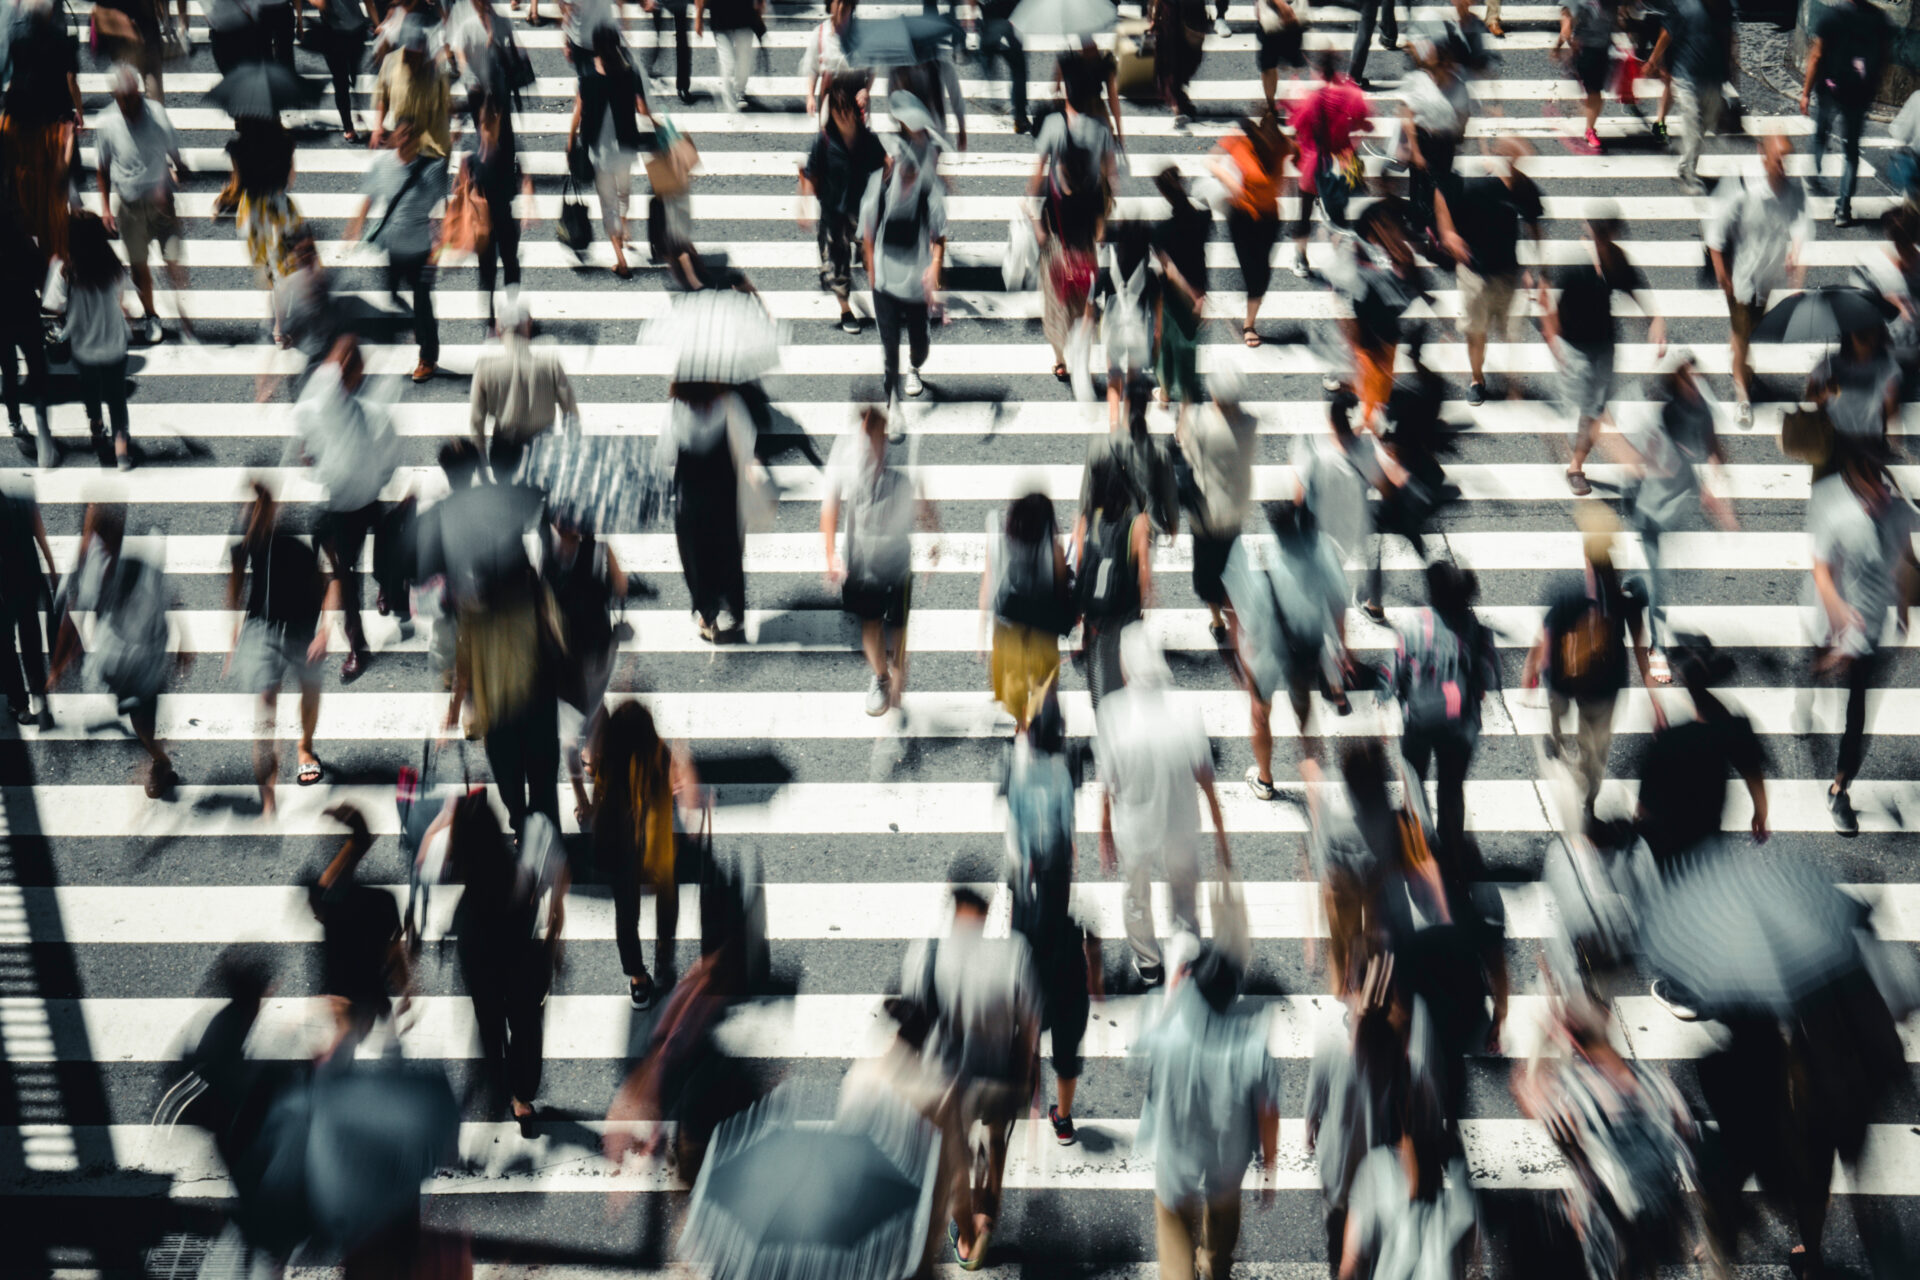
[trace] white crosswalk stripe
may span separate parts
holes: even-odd
[[[708,771],[716,847],[760,859],[775,974],[798,989],[741,1002],[718,1027],[719,1045],[767,1077],[833,1082],[849,1060],[884,1050],[904,944],[943,929],[953,873],[991,898],[990,932],[1008,929],[996,760],[1012,724],[988,695],[976,594],[988,511],[1033,487],[1072,520],[1087,438],[1108,429],[1105,402],[1077,403],[1053,381],[1037,295],[1001,288],[1002,233],[1034,169],[1031,139],[1014,134],[1004,77],[964,62],[969,150],[947,156],[950,290],[924,371],[930,395],[903,408],[915,477],[943,530],[914,535],[913,675],[899,716],[869,718],[858,628],[821,578],[819,455],[879,390],[869,295],[855,294],[868,333],[841,336],[794,176],[814,134],[798,70],[819,12],[775,5],[748,112],[717,108],[712,37],[693,40],[695,103],[671,105],[672,36],[629,7],[626,39],[670,78],[655,94],[703,152],[689,207],[698,251],[748,274],[785,337],[765,447],[782,498],[774,529],[747,537],[745,643],[716,649],[694,631],[673,532],[610,529],[607,547],[659,594],[624,607],[613,699],[639,698]],[[168,1196],[195,1212],[232,1193],[223,1164],[200,1131],[151,1123],[173,1060],[217,1007],[203,975],[222,949],[242,944],[274,959],[281,979],[252,1038],[260,1056],[297,1059],[332,1041],[335,1014],[318,991],[323,937],[303,881],[339,846],[331,805],[357,805],[377,839],[362,879],[406,901],[393,779],[435,733],[449,706],[428,633],[366,612],[373,664],[343,688],[329,658],[314,737],[323,785],[288,782],[302,714],[290,690],[271,715],[224,669],[239,618],[226,592],[232,506],[263,479],[304,535],[323,493],[308,471],[281,465],[294,420],[284,382],[303,362],[272,344],[270,301],[231,222],[211,220],[231,120],[206,97],[219,80],[193,0],[194,59],[167,69],[168,108],[191,176],[179,198],[191,287],[156,301],[170,328],[184,313],[205,337],[134,349],[130,430],[146,456],[129,474],[94,468],[68,366],[57,366],[52,427],[65,459],[32,479],[60,572],[75,563],[83,502],[129,503],[129,545],[169,573],[172,648],[193,661],[159,697],[157,724],[183,775],[171,797],[151,800],[114,698],[73,675],[54,697],[55,728],[0,727],[0,1055],[17,1087],[0,1107],[0,1193],[63,1225],[85,1205]],[[1770,757],[1767,857],[1805,859],[1862,901],[1882,939],[1920,945],[1920,875],[1908,869],[1920,796],[1920,690],[1897,613],[1883,620],[1888,657],[1867,700],[1868,765],[1853,791],[1862,839],[1835,836],[1825,794],[1848,695],[1809,662],[1809,469],[1779,452],[1782,415],[1827,344],[1760,345],[1752,358],[1770,393],[1747,428],[1732,422],[1725,300],[1703,269],[1698,227],[1709,203],[1679,190],[1678,158],[1608,96],[1603,155],[1584,153],[1578,88],[1552,60],[1559,5],[1507,5],[1497,71],[1476,83],[1459,173],[1489,174],[1494,138],[1531,138],[1546,222],[1520,261],[1557,269],[1589,260],[1580,222],[1617,207],[1649,301],[1709,381],[1728,458],[1712,478],[1741,528],[1669,534],[1661,548],[1674,630],[1707,635],[1739,661],[1725,701],[1750,721]],[[1408,316],[1426,325],[1423,363],[1447,382],[1442,414],[1463,430],[1444,466],[1459,495],[1439,516],[1428,550],[1475,570],[1508,687],[1488,699],[1466,819],[1498,867],[1479,894],[1503,914],[1514,992],[1498,1050],[1477,1059],[1465,1139],[1477,1188],[1548,1198],[1570,1181],[1565,1158],[1505,1094],[1512,1065],[1552,1046],[1537,963],[1557,927],[1539,866],[1561,816],[1545,767],[1546,698],[1517,686],[1551,591],[1583,565],[1564,472],[1568,426],[1532,299],[1517,302],[1510,339],[1487,346],[1494,399],[1469,406],[1457,284],[1438,266]],[[587,874],[566,901],[566,964],[545,1007],[546,1104],[567,1118],[528,1140],[477,1101],[465,1103],[459,1157],[426,1183],[436,1217],[474,1235],[482,1277],[518,1275],[526,1222],[543,1241],[620,1230],[620,1250],[675,1219],[684,1183],[667,1162],[601,1156],[607,1098],[651,1027],[623,992],[611,891]],[[1277,1183],[1295,1225],[1318,1212],[1319,1182],[1301,1118],[1307,1057],[1345,1024],[1326,977],[1326,912],[1310,861],[1298,742],[1276,749],[1277,801],[1246,789],[1248,709],[1189,584],[1194,544],[1185,533],[1155,545],[1151,627],[1176,662],[1175,706],[1197,715],[1215,744],[1223,820],[1248,906],[1260,1004],[1286,1081]],[[1089,1025],[1077,1147],[1059,1148],[1038,1112],[1015,1125],[1003,1240],[1026,1251],[1022,1274],[1148,1275],[1154,1168],[1134,1147],[1140,1092],[1125,1059],[1162,1004],[1129,971],[1121,883],[1098,870],[1099,787],[1079,793],[1077,910],[1101,939],[1111,988]],[[616,285],[591,190],[595,243],[580,257],[554,241],[574,86],[557,27],[531,29],[514,13],[515,37],[535,62],[514,123],[535,195],[520,198],[524,298],[578,389],[587,437],[658,435],[671,359],[638,339],[680,299],[649,272]],[[1255,351],[1236,341],[1247,288],[1223,226],[1205,250],[1212,284],[1199,368],[1244,372],[1257,430],[1254,500],[1293,496],[1292,447],[1326,427],[1322,364],[1302,335],[1329,333],[1344,309],[1323,287],[1294,279],[1282,243]],[[419,389],[399,382],[417,361],[404,313],[366,349],[369,372],[392,385],[403,459],[383,498],[444,494],[435,447],[470,430],[467,375],[487,346],[471,259],[440,264],[441,376]],[[1116,220],[1164,217],[1151,177],[1170,165],[1197,183],[1213,146],[1256,101],[1254,7],[1236,2],[1191,88],[1202,118],[1179,128],[1159,104],[1128,100]],[[299,113],[293,195],[342,291],[386,308],[379,256],[342,238],[373,153],[340,143],[330,97]],[[457,1087],[479,1081],[479,1039],[457,965],[440,959],[462,890],[436,887],[398,1044],[409,1057],[444,1064]],[[1812,156],[1813,123],[1750,82],[1738,133],[1705,140],[1703,178],[1758,173],[1755,138],[1786,136],[1792,176],[1838,178],[1839,155]],[[1614,997],[1616,1047],[1690,1085],[1719,1030],[1678,1021],[1632,984]],[[1878,1121],[1841,1194],[1920,1200],[1920,1121],[1898,1104]],[[1622,697],[1600,813],[1631,814],[1655,705],[1684,720],[1683,691]],[[1637,302],[1621,297],[1616,423],[1631,431],[1659,413],[1653,377],[1664,365]],[[1282,1280],[1326,1274],[1318,1232],[1256,1226],[1250,1217],[1237,1271]],[[1810,195],[1819,234],[1799,254],[1811,285],[1845,285],[1879,243],[1830,231],[1836,199]],[[1398,713],[1363,695],[1344,717],[1315,695],[1310,730],[1332,749],[1397,729]],[[1876,125],[1865,140],[1854,214],[1869,221],[1898,204],[1885,179],[1895,143]],[[129,1246],[54,1224],[47,1251],[74,1274],[107,1274]],[[1389,623],[1413,618],[1425,559],[1395,537],[1382,550]],[[86,61],[78,198],[98,210],[93,126],[108,108],[108,74]],[[1114,1235],[1097,1269],[1028,1232],[1022,1201],[1058,1206],[1065,1237]],[[275,815],[261,815],[250,748],[271,735],[283,766]],[[1364,662],[1386,660],[1397,634],[1352,608],[1345,634]],[[1349,47],[1356,11],[1313,6],[1308,47]],[[706,886],[679,885],[679,968],[693,959]],[[1062,664],[1068,733],[1088,736],[1095,720],[1082,672]],[[1398,110],[1409,62],[1375,50],[1376,107]],[[1751,849],[1752,803],[1733,786],[1721,823],[1729,847]],[[1030,95],[1047,100],[1056,37],[1028,40]],[[1632,480],[1611,454],[1587,472],[1609,502]],[[463,748],[471,779],[505,816],[478,742]],[[1641,539],[1627,532],[1615,550],[1623,571],[1647,572]],[[651,898],[638,911],[650,961],[663,923]],[[562,782],[561,830],[588,847]],[[920,4],[865,3],[863,17],[921,13]],[[1662,86],[1644,77],[1631,90],[1650,117]],[[374,80],[369,66],[353,86],[363,125]],[[1149,430],[1170,438],[1176,413],[1155,404]],[[1394,190],[1403,183],[1372,153],[1368,174]],[[1421,4],[1409,33],[1454,11]],[[1334,250],[1320,233],[1308,261],[1325,270]],[[579,1280],[611,1274],[583,1248]],[[1906,1026],[1904,1057],[1920,1065],[1920,1031]],[[1153,908],[1163,934],[1173,913],[1163,888]],[[1920,464],[1893,473],[1920,492]],[[875,129],[895,127],[876,93]]]

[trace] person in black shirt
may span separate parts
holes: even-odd
[[[1851,201],[1857,181],[1861,138],[1867,113],[1883,73],[1891,37],[1887,21],[1878,8],[1864,0],[1844,0],[1826,8],[1807,50],[1805,76],[1798,106],[1803,115],[1808,113],[1810,100],[1817,96],[1813,149],[1815,175],[1808,184],[1823,195],[1827,184],[1819,174],[1828,138],[1837,117],[1841,128],[1844,166],[1836,203],[1835,225],[1852,226]]]
[[[1017,0],[981,0],[979,40],[976,56],[983,69],[996,57],[1003,62],[1008,75],[1011,112],[1015,134],[1024,134],[1032,131],[1028,113],[1027,87],[1028,67],[1024,46],[1010,19]]]
[[[52,605],[48,574],[55,572],[53,557],[30,483],[0,485],[0,681],[11,715],[18,724],[36,724],[44,732],[55,726],[46,697],[48,672],[42,628],[42,611]],[[41,555],[45,558],[47,574],[41,572]]]
[[[349,803],[330,807],[325,814],[347,827],[347,839],[326,869],[307,886],[309,905],[323,929],[323,969],[320,993],[335,998],[340,1037],[333,1051],[349,1053],[392,1009],[392,994],[407,990],[408,966],[397,899],[385,889],[355,883],[354,871],[374,841],[363,815]]]
[[[1538,187],[1517,168],[1517,161],[1531,150],[1520,138],[1504,138],[1495,143],[1495,176],[1466,178],[1439,189],[1435,195],[1435,215],[1441,243],[1454,258],[1470,373],[1469,403],[1477,407],[1485,401],[1484,355],[1490,331],[1507,342],[1509,316],[1515,292],[1532,285],[1532,273],[1522,270],[1517,251],[1522,228],[1538,245],[1543,208]]]
[[[306,786],[320,782],[323,767],[315,754],[313,740],[320,705],[321,667],[327,644],[326,632],[319,626],[325,606],[338,603],[338,586],[329,587],[311,543],[277,527],[278,505],[264,484],[254,483],[254,500],[242,507],[236,528],[226,593],[227,609],[244,609],[236,627],[227,669],[261,697],[261,735],[254,740],[254,764],[264,812],[274,814],[278,756],[274,749],[277,700],[282,683],[289,674],[300,684],[301,730],[298,747],[298,784]]]
[[[1053,83],[1062,102],[1072,105],[1077,112],[1100,120],[1112,132],[1116,147],[1125,147],[1117,79],[1118,65],[1115,55],[1096,46],[1091,36],[1084,36],[1078,49],[1070,49],[1058,55]]]
[[[886,165],[885,147],[867,124],[857,99],[865,77],[849,76],[838,78],[829,91],[829,120],[815,141],[799,177],[800,193],[815,195],[819,202],[817,241],[821,257],[820,277],[823,287],[831,289],[839,303],[841,331],[858,335],[862,326],[851,310],[851,273],[860,204],[872,176]]]
[[[521,228],[513,207],[515,195],[523,193],[531,200],[533,192],[532,180],[524,175],[518,163],[516,142],[509,114],[500,98],[484,95],[476,112],[471,148],[464,161],[475,192],[484,200],[488,213],[487,234],[477,253],[480,287],[487,296],[487,319],[490,327],[496,327],[495,285],[503,269],[506,289],[517,290],[521,276],[518,250]]]
[[[80,125],[82,101],[77,83],[77,46],[57,12],[49,6],[34,11],[25,29],[16,29],[10,48],[11,73],[4,96],[4,154],[11,182],[9,193],[20,211],[22,223],[44,258],[66,257],[69,210],[69,166],[72,131]]]
[[[1655,308],[1644,272],[1629,262],[1616,240],[1621,226],[1617,215],[1603,211],[1588,220],[1589,261],[1558,270],[1553,282],[1559,291],[1557,303],[1550,298],[1543,275],[1537,296],[1544,317],[1543,332],[1561,370],[1561,395],[1576,417],[1576,429],[1567,476],[1570,490],[1579,497],[1592,492],[1583,470],[1602,423],[1607,421],[1614,376],[1614,355],[1619,333],[1612,311],[1612,293],[1629,293],[1649,320],[1649,337],[1659,356],[1665,351],[1665,323]]]
[[[1671,725],[1655,736],[1642,765],[1636,824],[1661,872],[1671,874],[1686,856],[1720,833],[1729,777],[1736,774],[1744,783],[1753,806],[1750,827],[1755,842],[1764,842],[1769,835],[1765,751],[1747,717],[1735,714],[1711,692],[1709,686],[1731,674],[1731,662],[1718,654],[1685,648],[1673,654],[1673,673],[1692,698],[1696,719]]]
[[[1213,218],[1209,209],[1191,202],[1179,171],[1170,165],[1157,176],[1155,185],[1170,207],[1169,217],[1152,231],[1152,248],[1164,275],[1164,284],[1157,292],[1155,370],[1163,396],[1189,407],[1204,399],[1197,371],[1197,339],[1209,286],[1206,256]]]

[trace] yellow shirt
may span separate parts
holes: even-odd
[[[448,74],[439,61],[431,61],[418,71],[409,65],[403,52],[397,49],[386,56],[373,92],[376,118],[385,121],[390,111],[395,120],[409,116],[415,121],[420,137],[420,151],[431,158],[446,159],[450,151],[450,91]]]

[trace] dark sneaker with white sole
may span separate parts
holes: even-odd
[[[1857,814],[1851,804],[1848,792],[1844,789],[1839,791],[1830,791],[1827,798],[1828,806],[1833,825],[1836,831],[1845,836],[1858,835],[1859,825]]]
[[[1072,1145],[1077,1141],[1072,1116],[1062,1116],[1057,1105],[1051,1105],[1049,1109],[1049,1116],[1057,1141],[1062,1146]]]

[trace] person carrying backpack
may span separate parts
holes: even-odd
[[[1644,591],[1637,581],[1623,580],[1613,562],[1612,549],[1617,523],[1609,510],[1592,504],[1577,504],[1575,512],[1583,533],[1584,567],[1582,583],[1558,593],[1548,607],[1541,632],[1526,659],[1522,684],[1531,689],[1544,680],[1548,688],[1549,724],[1548,752],[1551,757],[1565,759],[1563,724],[1570,709],[1577,713],[1574,743],[1579,756],[1573,767],[1582,783],[1585,811],[1589,821],[1605,774],[1617,699],[1629,680],[1627,662],[1629,646],[1649,695],[1656,727],[1665,728],[1666,716],[1653,690],[1648,657]]]
[[[1430,763],[1437,767],[1437,834],[1444,855],[1457,858],[1465,839],[1464,785],[1481,728],[1481,699],[1499,686],[1499,666],[1492,636],[1476,619],[1471,608],[1479,588],[1474,573],[1437,560],[1426,567],[1429,606],[1415,611],[1412,618],[1398,626],[1393,688],[1402,710],[1402,753],[1425,784]]]
[[[1103,696],[1120,686],[1118,639],[1123,628],[1141,618],[1151,599],[1151,522],[1146,512],[1139,509],[1127,472],[1119,465],[1094,466],[1090,461],[1088,483],[1092,499],[1077,518],[1073,533],[1078,610],[1082,618],[1083,653],[1087,664],[1090,695],[1096,711]]]
[[[1034,491],[1017,500],[1003,513],[991,514],[986,521],[987,557],[979,592],[981,619],[979,649],[987,651],[989,623],[991,627],[990,683],[995,700],[1012,716],[1018,729],[1023,731],[1038,708],[1040,692],[1057,680],[1060,659],[1059,639],[1072,631],[1076,618],[1070,592],[1071,575],[1059,545],[1052,503],[1044,493]]]
[[[1210,609],[1210,633],[1217,645],[1228,642],[1229,632],[1223,612],[1228,597],[1221,577],[1233,548],[1237,544],[1251,503],[1253,459],[1257,449],[1257,419],[1242,407],[1243,378],[1233,369],[1223,369],[1209,378],[1213,402],[1181,416],[1176,426],[1177,439],[1192,471],[1195,501],[1188,505],[1188,520],[1192,541],[1192,580],[1194,592]]]
[[[628,578],[608,544],[599,540],[592,528],[575,519],[556,518],[547,526],[541,571],[559,620],[564,658],[557,673],[557,695],[578,717],[578,727],[566,737],[565,755],[578,821],[590,822],[591,804],[584,784],[583,753],[596,737],[606,715],[605,701],[620,648],[609,610],[628,594]]]
[[[1889,23],[1879,8],[1865,0],[1843,0],[1824,8],[1807,47],[1805,76],[1798,104],[1800,112],[1808,115],[1810,100],[1817,98],[1813,146],[1814,176],[1808,183],[1817,193],[1824,194],[1828,185],[1820,173],[1827,142],[1837,118],[1840,128],[1844,165],[1835,207],[1835,227],[1844,228],[1854,225],[1851,202],[1857,182],[1861,140],[1867,115],[1884,72],[1891,43]]]
[[[1059,1097],[1047,1114],[1060,1145],[1074,1144],[1073,1103],[1083,1063],[1079,1051],[1090,1013],[1090,976],[1098,980],[1098,942],[1072,914],[1071,901],[1076,859],[1074,793],[1082,779],[1083,753],[1068,747],[1057,687],[1049,687],[1027,732],[1016,737],[1004,753],[1000,790],[1008,805],[1008,880],[1011,893],[1011,929],[1029,943],[1039,986],[1042,1028],[1051,1033],[1051,1056]]]
[[[1261,800],[1274,799],[1272,707],[1276,691],[1286,689],[1308,757],[1318,755],[1318,739],[1306,735],[1314,684],[1330,688],[1336,708],[1348,708],[1341,686],[1340,664],[1345,661],[1345,616],[1351,597],[1335,543],[1319,530],[1311,508],[1299,502],[1282,501],[1268,504],[1265,514],[1275,536],[1274,552],[1265,566],[1258,565],[1244,540],[1232,546],[1221,578],[1236,618],[1239,662],[1251,705],[1251,747],[1256,762],[1245,775],[1250,790]]]

